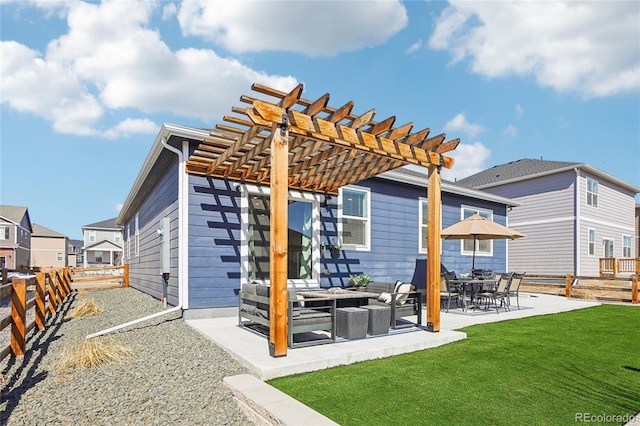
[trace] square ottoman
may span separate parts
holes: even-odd
[[[336,334],[341,337],[349,339],[357,339],[366,337],[368,322],[368,310],[354,307],[345,307],[336,309]]]
[[[366,305],[362,307],[368,310],[368,321],[367,334],[373,335],[388,334],[390,325],[390,320],[391,310],[390,306],[376,305]]]

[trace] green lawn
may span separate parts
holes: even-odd
[[[438,425],[442,424],[543,425],[567,425],[575,422],[577,413],[588,413],[592,416],[631,416],[640,411],[640,308],[631,306],[604,305],[565,313],[474,326],[465,329],[468,339],[437,348],[388,358],[271,380],[270,384],[342,425]]]

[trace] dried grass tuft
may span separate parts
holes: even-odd
[[[70,347],[64,348],[61,360],[59,364],[59,371],[65,371],[69,369],[81,369],[99,365],[123,361],[134,357],[135,353],[132,348],[118,344],[112,339],[108,337],[99,337],[81,342],[77,342]]]
[[[103,312],[103,308],[98,304],[96,303],[94,298],[90,298],[88,299],[83,299],[74,310],[71,314],[70,314],[65,318],[74,318],[90,316],[94,316],[99,314]]]
[[[80,297],[85,297],[88,293],[89,292],[85,289],[81,289],[77,290],[77,295]]]

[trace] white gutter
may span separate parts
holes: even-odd
[[[184,191],[185,187],[187,188],[188,180],[186,176],[186,169],[185,156],[183,152],[167,144],[166,136],[162,136],[161,143],[164,148],[174,153],[178,156],[179,163],[178,190],[178,208],[179,226],[178,249],[178,262],[179,266],[178,281],[178,303],[175,307],[112,327],[86,336],[87,340],[136,324],[161,316],[169,314],[183,309],[184,301],[184,291],[186,280],[186,268],[182,269],[187,263],[187,257],[185,256],[187,228],[186,230],[188,201]],[[188,150],[188,142],[183,141],[183,150]]]

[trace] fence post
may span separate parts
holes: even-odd
[[[129,287],[129,264],[124,264],[124,287]]]
[[[638,292],[638,275],[634,275],[632,279],[632,304],[637,304],[639,303]]]
[[[45,322],[45,309],[46,287],[45,274],[39,271],[36,275],[36,295],[35,299],[36,303],[36,309],[35,322],[39,330],[43,330]]]
[[[2,268],[1,273],[1,281],[3,285],[8,283],[8,271],[6,268]]]
[[[11,350],[14,356],[23,356],[26,345],[26,279],[14,279],[12,282],[11,305],[11,316],[12,320],[11,331],[11,342],[10,344]]]
[[[53,315],[56,313],[57,301],[56,291],[54,281],[51,272],[48,272],[46,275],[48,283],[49,303],[48,305],[50,313]]]
[[[571,296],[571,289],[572,277],[571,275],[567,275],[565,279],[565,297],[570,298]]]

